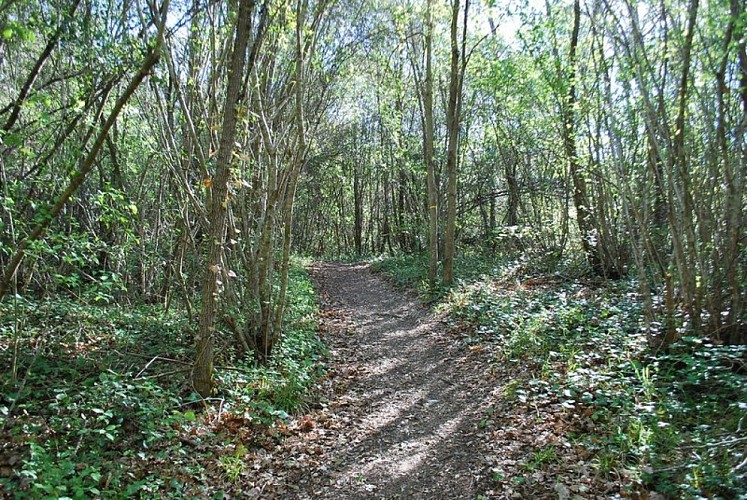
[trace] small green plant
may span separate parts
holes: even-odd
[[[509,382],[504,385],[503,390],[503,397],[508,401],[516,401],[518,398],[518,392],[522,384],[521,380],[516,379]]]
[[[609,478],[613,476],[619,463],[619,461],[615,453],[613,453],[607,450],[600,450],[595,456],[592,462],[600,476],[604,478]]]
[[[557,462],[558,456],[554,446],[547,446],[533,452],[531,459],[522,466],[528,473],[542,468],[543,465]]]
[[[236,445],[236,447],[232,455],[224,455],[220,457],[219,462],[227,479],[231,482],[237,482],[246,469],[245,455],[247,454],[248,450],[243,444]]]
[[[650,401],[654,398],[655,390],[656,390],[652,376],[651,369],[649,365],[642,366],[638,361],[632,360],[630,363],[635,373],[636,378],[638,379],[638,383],[642,389],[645,400]]]
[[[500,482],[505,480],[505,475],[504,471],[500,468],[499,467],[495,467],[491,469],[492,477],[491,475],[492,480],[496,482]]]
[[[71,450],[56,452],[50,450],[34,441],[30,445],[30,457],[26,460],[19,474],[30,482],[34,496],[47,497],[65,497],[82,498],[101,495],[100,484],[102,476],[99,466],[93,465],[87,465],[81,466],[75,453]]]

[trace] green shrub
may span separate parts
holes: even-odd
[[[529,405],[554,404],[591,420],[594,433],[585,429],[570,437],[587,448],[599,474],[619,477],[620,473],[672,497],[714,497],[731,498],[747,494],[747,473],[742,436],[747,425],[747,379],[741,369],[747,346],[717,346],[699,338],[685,337],[666,352],[650,351],[642,319],[642,307],[634,280],[585,285],[552,275],[537,275],[537,269],[523,261],[496,263],[475,256],[458,262],[458,284],[445,295],[441,306],[449,311],[451,319],[470,326],[475,331],[469,341],[493,343],[497,362],[519,364],[526,375],[513,381],[504,389],[505,398]],[[387,259],[374,265],[402,286],[417,287],[424,278],[428,262],[422,257]],[[545,456],[534,456],[525,465],[528,471],[542,465]]]

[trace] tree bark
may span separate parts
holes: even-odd
[[[580,27],[580,0],[575,0],[573,10],[573,26],[570,44],[568,82],[569,90],[563,110],[563,136],[564,148],[569,166],[569,170],[573,186],[573,200],[577,216],[577,222],[581,236],[583,249],[590,266],[597,275],[604,275],[605,271],[601,260],[599,247],[601,243],[596,235],[594,219],[588,195],[587,184],[579,162],[576,141],[576,117],[575,109],[577,105],[576,85],[577,71],[577,51]]]
[[[280,286],[273,328],[274,334],[273,345],[279,341],[279,336],[281,331],[286,302],[290,261],[290,253],[292,233],[293,209],[298,178],[305,162],[307,148],[304,109],[305,75],[305,59],[306,55],[304,39],[304,25],[307,7],[307,0],[298,0],[296,12],[296,53],[295,70],[296,74],[295,101],[295,112],[297,143],[297,150],[294,163],[286,186],[283,219],[284,226]]]
[[[426,166],[427,184],[428,229],[429,263],[428,281],[430,290],[434,291],[436,287],[438,260],[438,196],[434,163],[433,159],[434,147],[433,87],[432,55],[433,49],[433,39],[432,0],[427,0],[426,15],[426,36],[425,40],[426,60],[423,99],[423,106],[425,126],[424,137],[424,157]]]
[[[730,7],[731,15],[735,22],[735,40],[739,40],[737,47],[739,74],[739,93],[741,100],[741,111],[735,129],[737,152],[730,189],[733,193],[728,212],[730,223],[728,240],[729,255],[735,256],[728,261],[727,275],[729,279],[729,285],[730,305],[727,320],[728,331],[725,339],[729,344],[745,343],[745,333],[743,327],[740,331],[739,318],[743,317],[747,293],[742,285],[745,279],[744,275],[740,276],[737,256],[744,252],[745,246],[743,237],[745,230],[745,220],[742,213],[742,202],[745,192],[745,177],[747,173],[747,140],[745,136],[745,130],[747,126],[747,44],[745,23],[737,21],[744,18],[745,8],[744,3],[739,0],[730,0]]]
[[[449,93],[447,112],[447,132],[448,136],[447,151],[447,216],[444,247],[444,259],[443,282],[447,286],[452,284],[454,277],[454,262],[456,251],[455,236],[456,232],[458,144],[461,108],[461,94],[466,62],[465,46],[469,0],[465,0],[465,6],[461,52],[458,40],[458,18],[460,7],[460,0],[453,0],[452,7],[451,32],[451,59]]]
[[[201,396],[206,397],[212,393],[214,385],[213,374],[213,345],[218,302],[223,271],[222,267],[225,240],[228,203],[228,183],[230,175],[230,167],[235,139],[238,114],[238,107],[242,85],[250,27],[251,12],[254,6],[254,1],[240,1],[230,66],[228,76],[220,143],[216,160],[215,176],[212,180],[209,213],[209,221],[205,243],[207,247],[207,260],[205,264],[201,294],[202,299],[199,330],[196,342],[196,355],[193,368],[192,381],[195,389]]]
[[[355,153],[352,168],[353,178],[354,212],[354,243],[357,256],[361,256],[363,253],[363,191],[361,176],[361,168],[360,164],[362,160],[359,156],[360,153]]]
[[[685,151],[685,135],[687,107],[689,96],[689,83],[692,47],[699,5],[699,0],[692,0],[688,8],[688,23],[683,50],[683,61],[678,98],[678,109],[675,125],[674,136],[672,140],[672,168],[679,171],[681,183],[679,194],[671,193],[671,198],[680,198],[682,205],[682,222],[685,239],[685,250],[679,259],[680,284],[686,308],[691,317],[692,324],[696,331],[701,327],[701,319],[702,287],[698,279],[698,260],[694,222],[695,217],[691,178]],[[701,272],[706,272],[701,265]],[[667,339],[673,341],[678,339]]]

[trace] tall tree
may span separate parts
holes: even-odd
[[[568,94],[562,109],[563,120],[563,143],[573,187],[573,200],[577,216],[577,222],[585,255],[592,269],[600,275],[604,274],[600,252],[600,242],[597,233],[585,175],[582,170],[577,149],[576,140],[577,76],[577,57],[581,15],[580,0],[575,0],[573,7],[573,20],[568,61],[568,72],[567,76]]]
[[[438,191],[434,161],[434,127],[433,104],[433,70],[432,66],[433,38],[432,0],[428,0],[426,8],[425,63],[425,71],[423,97],[424,131],[424,158],[426,166],[427,186],[428,234],[429,262],[428,282],[431,290],[435,290],[436,285],[438,262]]]
[[[250,22],[254,4],[253,0],[239,2],[234,38],[226,84],[226,98],[224,106],[222,127],[214,177],[209,182],[211,193],[208,215],[208,226],[205,241],[207,258],[203,272],[201,295],[201,309],[199,329],[196,341],[196,355],[193,368],[192,382],[196,391],[204,397],[210,396],[213,389],[214,354],[213,349],[217,311],[222,285],[228,270],[224,268],[224,250],[227,226],[226,221],[229,203],[228,185],[230,177],[230,169],[234,148],[240,97],[243,83],[247,49],[250,32]]]
[[[465,0],[465,5],[463,19],[461,47],[458,35],[458,21],[460,9],[460,0],[453,0],[452,7],[450,37],[451,56],[448,103],[446,116],[448,141],[447,146],[447,215],[444,248],[444,258],[443,281],[446,286],[452,284],[454,276],[454,263],[456,251],[457,186],[459,136],[462,101],[462,91],[467,61],[465,51],[466,47],[467,25],[469,6],[469,0]]]

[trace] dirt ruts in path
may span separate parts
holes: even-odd
[[[492,387],[485,362],[454,335],[447,332],[444,324],[416,299],[394,288],[362,264],[318,264],[311,271],[321,298],[324,336],[329,346],[334,371],[332,395],[318,418],[336,424],[323,426],[309,422],[310,436],[304,444],[307,449],[316,445],[319,456],[288,478],[286,498],[395,499],[477,498],[485,486],[488,467],[480,423],[485,414],[486,397]]]

